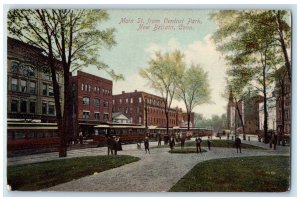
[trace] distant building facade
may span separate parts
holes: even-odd
[[[133,92],[125,93],[123,90],[122,94],[113,95],[113,112],[121,112],[129,119],[131,123],[150,126],[165,127],[167,126],[167,122],[166,117],[164,111],[164,99],[158,96],[154,95],[145,92],[135,91]],[[177,108],[172,108],[169,113],[169,127],[180,126],[182,119],[182,113],[181,109]]]
[[[181,127],[188,127],[188,117],[187,113],[182,113],[182,120]],[[191,112],[190,117],[190,126],[189,124],[190,128],[191,128],[195,127],[195,123],[194,112]]]
[[[112,113],[112,119],[113,123],[128,124],[132,122],[124,115],[120,112],[115,112],[117,113]]]
[[[235,127],[235,114],[236,116],[235,111],[236,113],[235,109],[235,105],[233,101],[233,96],[232,91],[230,91],[229,98],[228,97],[227,112],[227,129],[232,130],[230,131],[234,131]]]
[[[244,106],[244,119],[245,133],[248,134],[256,134],[260,129],[260,124],[262,120],[261,119],[259,113],[260,115],[260,105],[263,101],[263,97],[259,95],[254,95],[256,96],[249,97],[245,99]]]
[[[106,122],[112,122],[112,88],[113,84],[111,80],[109,80],[93,75],[81,71],[77,71],[77,75],[72,77],[72,88],[74,100],[73,101],[73,125],[75,125],[74,132],[76,136],[80,132],[82,132],[84,136],[92,135],[94,131],[93,126]]]
[[[281,85],[280,85],[278,80],[277,79],[276,88],[276,122],[279,126],[283,124],[284,124],[284,133],[287,134],[291,134],[291,87],[291,83],[288,77],[288,76],[287,72],[284,77],[284,83]],[[283,93],[283,97],[282,95]]]
[[[8,38],[7,45],[7,119],[22,119],[26,121],[39,120],[42,122],[56,122],[56,113],[52,80],[50,73],[46,73],[50,69],[47,58],[42,54],[42,50],[36,47],[12,38]],[[63,109],[63,92],[64,88],[63,86],[64,82],[63,77],[59,72],[56,76],[60,87],[60,102]],[[58,69],[61,62],[57,61]]]

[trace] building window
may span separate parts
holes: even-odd
[[[128,98],[126,98],[126,103],[128,103]]]
[[[89,90],[88,89],[88,85],[86,83],[85,85],[85,91]]]
[[[50,73],[45,72],[42,74],[42,78],[45,80],[51,80]]]
[[[120,103],[122,103],[122,99],[120,97],[119,102]]]
[[[94,105],[97,107],[99,107],[100,103],[100,100],[95,98],[94,101]]]
[[[139,103],[141,103],[142,102],[142,98],[140,96],[139,98]]]
[[[90,113],[89,111],[84,111],[83,114],[83,119],[89,119]]]
[[[23,113],[27,113],[27,101],[25,100],[21,100],[20,107],[20,112]]]
[[[44,97],[45,96],[47,96],[48,95],[47,90],[48,86],[47,88],[47,84],[43,83],[42,88]]]
[[[11,65],[11,72],[14,73],[18,74],[19,72],[19,64],[16,62],[12,62]]]
[[[95,112],[94,114],[94,118],[95,120],[99,120],[100,118],[100,113],[99,112]]]
[[[34,77],[35,77],[35,69],[33,67],[29,66],[24,66],[23,71],[23,75],[27,77],[27,76]]]
[[[12,100],[11,103],[11,112],[18,112],[18,100]]]
[[[97,91],[97,87],[95,85],[94,90],[95,93]]]
[[[36,108],[36,102],[34,101],[30,101],[30,106],[29,104],[30,108],[29,106],[30,113],[31,113],[35,114]]]
[[[83,97],[83,105],[89,105],[89,97]]]
[[[35,94],[36,92],[36,83],[34,82],[30,82],[30,89],[29,90],[31,94]]]
[[[132,99],[131,97],[130,102],[133,103],[133,98]]]
[[[139,124],[143,123],[142,122],[142,118],[143,117],[139,116]]]
[[[109,114],[108,113],[104,113],[103,119],[106,121],[110,120],[109,119]]]
[[[42,114],[47,114],[47,102],[43,101],[42,104]]]
[[[49,86],[49,96],[54,96],[53,87],[51,86]]]
[[[109,107],[109,102],[107,101],[102,102],[105,104],[102,106],[106,107]]]
[[[89,84],[88,86],[88,90],[90,93],[91,89],[91,86]]]
[[[84,84],[82,82],[81,87],[82,92],[84,89]]]
[[[51,102],[49,103],[48,114],[53,115],[55,114],[55,104]]]
[[[100,89],[101,88],[97,87],[97,93],[100,94]]]
[[[27,81],[25,80],[21,80],[21,92],[25,92],[23,93],[27,92]]]
[[[18,91],[18,80],[14,78],[12,78],[11,81],[11,90],[14,91]]]

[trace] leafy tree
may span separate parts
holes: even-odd
[[[192,112],[195,107],[201,104],[209,102],[211,98],[210,95],[210,90],[207,73],[198,65],[192,65],[192,66],[183,72],[182,76],[179,76],[177,82],[176,97],[184,102],[186,108],[188,120],[188,131],[190,127],[190,117]]]
[[[173,99],[175,94],[176,86],[176,79],[177,81],[184,70],[184,64],[183,59],[184,55],[180,51],[176,50],[170,53],[164,53],[159,52],[159,51],[155,53],[155,57],[150,59],[148,62],[148,67],[144,68],[145,69],[140,69],[140,75],[144,78],[148,80],[151,87],[160,93],[164,100],[164,110],[166,118],[167,128],[167,135],[169,131],[169,113]]]
[[[276,68],[275,66],[280,65],[283,57],[285,61],[285,66],[289,72],[290,68],[289,59],[284,56],[287,52],[286,46],[289,41],[289,32],[288,23],[284,22],[278,14],[281,11],[223,11],[213,14],[213,18],[217,20],[220,26],[213,37],[218,46],[218,49],[226,54],[227,65],[231,68],[227,74],[237,80],[247,80],[247,84],[262,92],[264,97],[264,133],[266,138],[268,127],[268,120],[267,103],[268,87],[270,87],[270,83],[274,81],[274,77],[270,76]],[[284,24],[284,29],[279,30],[278,23]],[[282,11],[282,15],[287,15],[287,12]]]
[[[61,143],[59,153],[59,157],[65,157],[67,154],[66,146],[67,136],[71,126],[70,121],[72,110],[71,99],[72,94],[70,78],[71,70],[75,70],[92,65],[109,73],[115,79],[119,79],[123,76],[118,75],[105,64],[98,60],[99,54],[102,47],[109,48],[116,44],[114,37],[115,28],[111,28],[103,30],[98,29],[101,22],[108,20],[109,17],[107,12],[103,10],[78,10],[62,9],[58,10],[54,9],[17,9],[8,11],[8,29],[10,34],[24,42],[28,43],[42,49],[43,53],[48,61],[48,69],[43,70],[50,71],[53,83],[57,122],[61,139]],[[60,101],[59,85],[58,84],[56,74],[58,71],[64,76],[64,103],[62,108]]]

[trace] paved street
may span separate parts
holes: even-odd
[[[138,150],[135,144],[127,145],[123,146],[123,151],[118,153],[125,155],[130,155],[142,158],[139,161],[100,173],[95,173],[91,175],[46,189],[41,191],[98,192],[162,192],[167,191],[196,164],[202,161],[220,158],[252,156],[269,155],[290,155],[290,146],[277,146],[277,150],[270,149],[267,145],[257,142],[257,138],[252,137],[250,142],[248,141],[241,141],[245,143],[256,145],[267,148],[264,150],[258,150],[254,149],[242,150],[241,154],[236,152],[235,148],[216,148],[212,147],[211,151],[208,151],[201,154],[172,154],[168,153],[169,148],[151,148],[157,145],[157,142],[151,142],[150,147],[151,154],[145,154],[144,150]],[[16,164],[20,164],[57,159],[57,153],[50,153],[38,155],[10,158],[8,160],[8,165]],[[106,147],[78,150],[68,151],[68,158],[72,157],[98,155],[106,155]],[[204,138],[204,144],[206,139]]]

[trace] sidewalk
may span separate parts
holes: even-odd
[[[265,148],[265,150],[257,149],[243,149],[241,153],[236,153],[236,149],[232,148],[218,148],[214,147],[209,151],[206,146],[203,148],[208,151],[200,154],[169,154],[169,148],[155,148],[158,142],[150,142],[150,150],[151,154],[145,154],[142,144],[142,149],[138,149],[136,144],[123,145],[123,151],[118,152],[119,155],[132,155],[140,158],[141,160],[123,166],[98,173],[75,180],[46,189],[41,190],[51,192],[59,191],[78,192],[163,192],[167,191],[194,166],[200,162],[213,159],[236,157],[272,155],[290,155],[290,147],[277,146],[277,150],[270,149],[269,145],[250,139],[250,141],[241,140],[245,143]],[[13,165],[30,163],[61,159],[66,158],[58,158],[58,152],[10,158],[8,158],[8,165]],[[93,148],[69,151],[67,158],[86,156],[107,155],[107,147],[101,147],[99,148]]]
[[[81,192],[163,192],[167,191],[194,166],[200,162],[211,159],[237,157],[271,155],[290,155],[288,147],[285,147],[281,150],[274,150],[268,149],[264,150],[252,149],[246,149],[242,150],[242,153],[236,153],[235,148],[214,148],[210,151],[205,152],[201,154],[172,154],[168,153],[169,148],[150,148],[151,154],[145,154],[144,150],[130,149],[135,147],[126,146],[126,148],[119,154],[126,155],[131,155],[141,158],[140,161],[129,164],[110,170],[85,177],[49,188],[41,191],[58,191]]]

